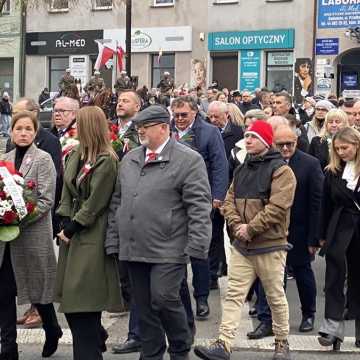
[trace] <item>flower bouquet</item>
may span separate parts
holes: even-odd
[[[126,136],[126,131],[120,131],[118,126],[115,124],[110,124],[109,126],[110,136],[110,140],[113,148],[117,153],[121,152],[125,153],[129,151],[138,146],[138,144],[133,140],[129,137]]]
[[[19,226],[26,221],[27,222],[36,216],[36,197],[34,196],[34,192],[36,185],[33,180],[25,181],[21,174],[15,170],[15,167],[13,163],[5,161],[0,161],[0,241],[8,242],[17,238],[20,232]]]
[[[71,128],[66,131],[59,139],[62,151],[62,156],[63,164],[65,167],[65,161],[67,157],[75,147],[79,144],[79,140],[77,138],[77,132],[76,123],[71,126]]]

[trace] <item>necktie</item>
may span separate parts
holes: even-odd
[[[157,159],[157,153],[153,152],[151,152],[147,154],[147,159],[146,163],[151,162],[149,161],[153,161]]]

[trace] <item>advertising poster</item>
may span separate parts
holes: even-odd
[[[240,71],[240,89],[242,90],[255,91],[255,89],[260,87],[260,77],[261,61],[260,57],[261,53],[260,50],[241,50]]]
[[[203,89],[206,87],[206,66],[204,61],[202,60],[196,59],[192,59],[191,62],[191,86],[192,88]]]
[[[360,25],[360,1],[356,0],[318,0],[318,28],[348,28],[355,27]]]
[[[313,94],[313,82],[312,78],[313,68],[312,62],[310,58],[297,58],[295,63],[294,86],[294,101],[298,104],[302,104],[305,97]]]

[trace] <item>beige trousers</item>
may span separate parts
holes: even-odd
[[[229,268],[227,292],[223,305],[222,321],[219,331],[219,339],[225,342],[227,348],[230,349],[240,322],[240,310],[245,301],[247,295],[250,288],[257,277],[261,280],[272,314],[272,328],[276,339],[282,340],[286,339],[289,333],[289,314],[288,305],[283,285],[284,281],[284,274],[287,254],[286,251],[276,251],[264,254],[249,256],[245,257],[235,249],[231,248],[230,264]]]

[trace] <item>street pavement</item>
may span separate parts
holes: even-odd
[[[360,354],[354,344],[354,321],[346,321],[346,338],[340,353],[336,354],[320,346],[317,341],[317,332],[324,313],[324,260],[318,257],[314,264],[317,282],[318,296],[317,306],[318,306],[314,332],[303,334],[297,331],[301,318],[301,314],[295,280],[288,281],[287,296],[289,301],[290,317],[290,346],[294,353],[293,359],[306,360],[331,358],[335,360],[340,359],[360,359]],[[249,318],[248,313],[249,308],[252,304],[246,303],[239,315],[241,319],[238,335],[235,340],[235,349],[232,356],[232,360],[270,359],[274,345],[274,338],[270,337],[260,340],[247,340],[246,333],[257,326],[257,320]],[[209,299],[211,314],[207,321],[197,321],[196,344],[205,344],[216,338],[221,316],[221,298],[225,297],[226,278],[221,278],[221,290],[211,291]],[[22,352],[21,360],[31,360],[40,358],[41,347],[44,340],[42,329],[35,329],[29,330],[19,329],[19,345]],[[126,337],[128,318],[127,314],[120,315],[104,313],[103,323],[109,332],[108,349],[114,344],[124,341]],[[64,333],[59,350],[53,359],[71,359],[71,335],[63,316],[59,314],[61,324],[64,329]],[[103,359],[116,359],[133,360],[138,359],[138,354],[120,355],[113,355],[108,352]],[[19,314],[27,307],[21,306],[18,310]]]

